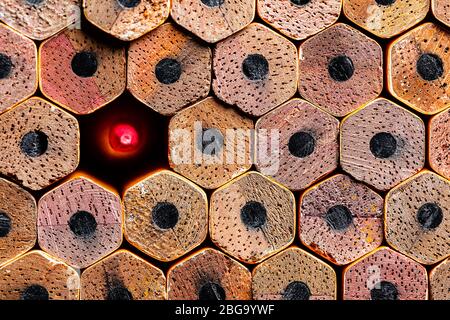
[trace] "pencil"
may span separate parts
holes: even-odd
[[[430,298],[434,300],[450,300],[450,281],[449,283],[450,275],[450,259],[446,259],[432,269],[429,276],[430,282]]]
[[[352,27],[342,23],[338,23],[326,29],[302,43],[299,49],[299,92],[303,98],[320,107],[334,116],[342,117],[374,99],[381,93],[383,86],[383,53],[379,44]]]
[[[198,300],[207,301],[230,300],[250,300],[252,296],[251,287],[251,274],[245,266],[217,250],[210,248],[205,248],[182,260],[171,267],[168,272],[168,300]]]
[[[31,194],[19,186],[0,177],[0,266],[26,252],[32,248],[35,244],[37,237],[36,221],[37,213],[36,204],[35,200]]]
[[[240,261],[251,264],[255,264],[287,247],[294,239],[296,226],[295,211],[295,200],[293,195],[288,189],[268,178],[256,172],[248,172],[226,184],[213,192],[210,201],[209,231],[211,240],[222,250]]]
[[[234,105],[253,116],[260,116],[286,101],[295,94],[297,86],[297,51],[293,43],[260,23],[252,23],[246,28],[216,45],[213,56],[213,70],[215,77],[213,81],[213,89],[218,98],[229,104]]]
[[[253,298],[256,300],[335,300],[337,283],[336,274],[332,267],[302,249],[295,247],[291,247],[264,261],[255,267],[252,273],[252,284]]]
[[[450,143],[450,108],[432,117],[428,124],[428,155],[431,168],[438,173],[450,180],[450,154],[448,150]]]
[[[426,131],[425,126],[421,118],[387,99],[381,98],[368,104],[361,109],[351,114],[342,121],[340,137],[340,162],[343,169],[357,179],[369,184],[379,190],[388,190],[421,170],[425,163],[425,139]]]
[[[139,100],[156,111],[164,115],[172,115],[187,105],[207,96],[210,90],[211,80],[211,50],[178,28],[174,24],[166,23],[147,35],[131,43],[128,53],[128,90]]]
[[[448,208],[450,208],[450,181],[428,170],[424,170],[391,190],[386,197],[385,215],[386,239],[390,246],[422,264],[429,265],[439,262],[450,255],[450,244],[448,240],[450,236],[450,222]]]
[[[387,247],[381,247],[376,250],[346,267],[343,274],[343,300],[426,300],[428,297],[428,282],[426,269],[421,265],[413,260]]]
[[[6,112],[0,115],[0,131],[1,135],[0,146],[0,173],[19,183],[25,187],[34,190],[39,190],[66,176],[75,170],[79,162],[79,126],[77,120],[73,116],[52,104],[40,98],[32,97]]]
[[[450,8],[447,1],[445,0],[431,0],[432,7],[432,11],[436,19],[440,20],[440,21],[448,26],[450,26]]]
[[[383,198],[364,184],[359,182],[344,174],[337,174],[315,185],[303,193],[300,199],[299,232],[300,240],[309,248],[327,260],[337,265],[344,265],[352,262],[380,246],[383,240]]]
[[[161,300],[165,299],[166,293],[166,279],[162,271],[136,255],[126,250],[119,250],[96,263],[82,272],[81,279],[81,289],[80,296],[81,300]]]
[[[122,242],[122,210],[120,198],[114,190],[84,173],[77,172],[60,185],[43,195],[38,203],[38,239],[40,247],[45,251],[72,266],[78,268],[86,268],[119,248]]]

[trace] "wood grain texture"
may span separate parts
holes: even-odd
[[[224,291],[224,300],[249,300],[252,298],[251,285],[251,274],[246,267],[235,260],[214,249],[209,248],[205,248],[193,254],[171,267],[168,273],[168,300],[199,300],[199,293],[202,287],[212,283],[221,287]]]
[[[374,0],[343,0],[343,5],[344,13],[348,18],[361,27],[381,38],[390,38],[403,32],[423,20],[426,16],[429,10],[430,4],[430,0],[397,0],[389,5],[380,5]]]
[[[239,113],[231,107],[225,105],[213,97],[209,97],[183,110],[171,118],[169,125],[169,163],[171,168],[204,188],[211,189],[217,188],[250,168],[252,163],[250,151],[252,142],[251,131],[254,126],[252,120]],[[208,131],[211,137],[206,136]]]
[[[293,247],[285,250],[268,259],[256,266],[252,273],[252,283],[253,299],[258,300],[287,300],[286,293],[288,286],[294,282],[302,282],[307,285],[310,292],[309,300],[335,300],[337,283],[336,274],[333,268],[307,252],[299,248]]]
[[[74,171],[79,164],[79,128],[77,120],[71,115],[52,104],[40,98],[33,97],[0,116],[0,172],[30,189],[38,191]],[[42,132],[48,137],[48,147],[41,156],[31,157],[21,151],[21,142],[25,134],[36,131]]]
[[[44,287],[47,291],[49,300],[79,300],[80,277],[77,271],[61,261],[41,251],[31,251],[15,260],[14,260],[0,268],[0,300],[23,300],[24,291],[30,286],[37,285]]]
[[[256,157],[255,165],[258,171],[271,177],[292,190],[299,190],[304,189],[322,177],[337,168],[339,155],[339,144],[338,140],[339,130],[339,121],[334,117],[302,99],[292,99],[258,119],[256,125],[257,135],[255,143]],[[312,153],[304,157],[291,152],[289,146],[292,138],[297,132],[310,134],[314,140],[314,147]],[[277,145],[271,145],[270,141],[273,137],[272,131],[279,133],[279,143],[277,152]],[[307,147],[303,145],[299,147]]]
[[[170,4],[170,0],[142,0],[136,6],[129,8],[123,6],[116,0],[83,0],[83,7],[86,18],[97,27],[123,41],[130,41],[138,38],[162,24],[169,17]]]
[[[353,111],[377,97],[381,93],[383,86],[383,51],[377,42],[369,38],[357,30],[345,24],[338,23],[307,40],[300,45],[299,52],[299,92],[302,97],[335,116],[342,117]],[[331,60],[341,55],[350,58],[355,70],[347,81],[337,81],[330,76],[329,67]]]
[[[388,190],[422,169],[425,163],[425,137],[426,131],[424,123],[419,117],[389,100],[382,98],[374,101],[342,120],[340,139],[341,148],[340,161],[342,168],[357,179],[365,182],[379,190]],[[387,133],[392,135],[396,142],[395,152],[391,156],[384,158],[377,157],[371,150],[371,142],[378,133]]]
[[[114,300],[118,295],[119,289],[126,289],[130,295],[132,300],[163,300],[166,296],[166,278],[161,270],[130,252],[126,250],[119,250],[111,255],[101,260],[85,270],[83,272],[81,276],[81,285],[80,300]]]
[[[450,67],[450,32],[432,23],[425,23],[402,36],[392,43],[388,50],[388,62],[387,66],[388,80],[388,87],[391,94],[404,103],[418,111],[424,114],[434,114],[448,107],[450,102],[450,72],[448,71]],[[433,54],[437,56],[441,59],[443,66],[443,74],[435,80],[424,80],[417,71],[417,64],[422,54]]]
[[[337,265],[344,265],[354,261],[381,245],[383,238],[383,198],[365,185],[352,179],[348,175],[339,174],[331,177],[305,191],[300,198],[299,233],[300,239],[306,246],[326,259]],[[344,228],[336,228],[328,216],[336,206],[343,206],[350,212],[352,217],[349,225]]]
[[[293,96],[297,87],[297,52],[293,43],[259,23],[252,23],[242,31],[217,44],[214,51],[213,64],[214,77],[213,82],[213,90],[220,99],[231,105],[235,105],[245,112],[255,116],[260,116],[281,104]],[[263,55],[268,64],[268,73],[261,80],[250,80],[243,71],[243,63],[250,55]]]
[[[293,1],[287,0],[280,1],[278,0],[257,0],[257,10],[260,17],[266,22],[288,37],[297,40],[301,40],[315,34],[336,22],[341,12],[342,0],[337,0],[310,1],[304,5],[296,5]]]
[[[33,41],[32,41],[3,24],[0,23],[0,41],[1,45],[0,54],[10,59],[12,67],[9,73],[6,77],[1,79],[0,94],[1,98],[0,103],[0,113],[4,112],[20,102],[31,96],[36,90],[38,86],[37,69],[37,48]]]
[[[80,29],[68,29],[42,43],[39,50],[40,58],[40,87],[42,92],[46,97],[77,114],[88,114],[107,104],[116,98],[126,89],[126,66],[125,49],[121,47],[113,47],[93,38]],[[71,65],[76,53],[89,52],[95,54],[97,62],[97,68],[92,77],[81,77],[74,73]]]
[[[285,248],[294,240],[296,226],[295,211],[295,199],[292,193],[286,188],[256,172],[249,172],[218,188],[211,196],[210,203],[209,230],[211,240],[221,249],[232,256],[246,263],[255,264]],[[266,216],[262,225],[257,227],[249,227],[244,221],[242,214],[243,208],[250,203],[260,203],[265,209]]]
[[[6,180],[0,178],[0,215],[3,221],[8,221],[8,226],[3,228],[0,237],[0,265],[4,264],[8,261],[13,259],[33,248],[37,238],[36,218],[37,216],[36,202],[32,195],[17,185]]]
[[[448,209],[450,206],[450,182],[446,179],[430,171],[424,170],[396,187],[389,192],[386,197],[385,218],[385,234],[387,242],[395,249],[423,264],[430,265],[439,262],[450,255],[450,244],[448,240],[450,236],[450,213]],[[426,229],[420,224],[419,215],[420,208],[426,203],[432,203],[438,205],[442,211],[442,221],[434,228],[430,228]]]
[[[209,43],[215,43],[229,36],[245,27],[254,19],[255,13],[255,0],[231,0],[217,1],[217,3],[222,3],[218,6],[207,6],[200,0],[172,0],[171,15],[175,22]]]
[[[42,40],[46,39],[60,31],[66,27],[71,25],[79,19],[81,0],[47,0],[43,1],[39,4],[34,5],[22,0],[2,0],[0,4],[0,14],[4,22],[24,35],[35,40]]]
[[[435,17],[443,23],[447,25],[448,26],[450,26],[450,3],[446,0],[431,0],[432,6],[432,11]]]
[[[139,100],[156,111],[164,115],[172,115],[187,105],[207,96],[210,90],[211,80],[211,50],[178,28],[174,24],[166,23],[147,35],[131,43],[128,53],[128,75],[127,86],[129,91]],[[180,77],[175,82],[166,84],[158,80],[156,73],[156,68],[163,59],[173,59],[180,63],[181,69]]]
[[[188,180],[177,174],[167,170],[163,170],[149,175],[126,189],[123,199],[124,203],[125,227],[125,236],[129,242],[145,253],[161,261],[171,261],[190,251],[204,241],[207,235],[208,223],[208,207],[207,196],[203,190]],[[178,215],[174,227],[161,229],[154,220],[153,213],[157,205],[168,203],[175,206]],[[165,219],[170,219],[169,213],[165,212]]]
[[[343,296],[344,300],[371,300],[371,290],[376,289],[378,284],[382,281],[390,282],[394,285],[398,293],[397,300],[426,300],[428,296],[428,282],[426,269],[421,265],[403,255],[398,253],[387,247],[380,247],[377,250],[353,263],[344,269],[343,280]]]
[[[38,239],[40,247],[45,251],[61,259],[70,265],[79,268],[86,268],[115,250],[122,244],[122,208],[119,196],[113,191],[84,174],[75,174],[59,186],[45,194],[38,202]],[[84,212],[93,215],[96,225],[91,234],[83,235],[78,235],[71,229],[70,220],[77,212]],[[86,227],[86,221],[82,221],[81,228]]]
[[[429,122],[428,147],[428,153],[430,165],[433,169],[435,171],[450,180],[450,155],[449,151],[450,145],[450,108],[432,117]]]
[[[450,300],[450,259],[447,259],[432,269],[429,276],[430,286],[430,298],[434,300]]]

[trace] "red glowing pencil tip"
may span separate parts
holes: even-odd
[[[110,132],[109,138],[111,147],[114,150],[120,152],[128,152],[133,151],[137,148],[139,141],[139,135],[136,129],[132,126],[128,124],[124,123],[120,123],[113,126]]]

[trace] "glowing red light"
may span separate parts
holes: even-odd
[[[139,143],[139,135],[136,129],[132,126],[124,123],[120,123],[113,126],[110,132],[109,138],[110,144],[112,149],[118,152],[128,152],[135,151]]]

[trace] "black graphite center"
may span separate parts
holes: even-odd
[[[347,229],[351,225],[353,221],[353,217],[351,212],[346,206],[342,205],[336,205],[330,208],[329,208],[325,215],[325,219],[330,228],[336,231],[343,231]]]
[[[391,133],[383,132],[379,132],[372,137],[369,144],[370,150],[373,155],[377,158],[385,159],[391,157],[396,152],[397,148],[397,142],[395,138]]]
[[[303,6],[308,4],[312,1],[310,0],[290,0],[291,3],[298,6]]]
[[[120,5],[125,8],[133,8],[137,6],[141,3],[141,0],[117,0]]]
[[[398,291],[396,287],[393,283],[386,281],[381,281],[375,285],[375,287],[370,290],[371,300],[397,300],[398,298]]]
[[[241,208],[241,212],[240,214],[241,220],[244,224],[246,226],[250,228],[257,228],[261,227],[266,223],[267,217],[267,211],[263,204],[259,202],[255,201],[249,201]]]
[[[223,136],[220,130],[213,128],[202,128],[202,134],[197,137],[197,149],[201,151],[203,154],[213,156],[219,153],[223,146],[224,140]]]
[[[388,6],[393,4],[393,2],[394,4],[396,0],[375,0],[378,5],[384,6]]]
[[[198,299],[204,301],[225,300],[226,296],[226,295],[225,291],[221,285],[214,282],[208,282],[204,284],[203,284],[199,290],[198,295]]]
[[[309,300],[311,293],[309,288],[307,284],[301,281],[294,281],[290,283],[289,283],[282,294],[284,300]]]
[[[42,155],[47,151],[48,147],[48,136],[43,132],[39,130],[35,130],[27,133],[22,137],[20,144],[20,149],[26,156],[31,157],[38,157]]]
[[[170,58],[165,58],[160,60],[155,67],[155,75],[157,79],[160,83],[168,85],[168,84],[172,84],[179,80],[181,76],[182,70],[181,64],[177,60]]]
[[[44,0],[26,0],[27,3],[31,5],[37,5],[41,4]]]
[[[49,294],[46,288],[40,285],[33,284],[25,288],[21,294],[21,300],[49,300]]]
[[[260,81],[266,79],[268,75],[269,71],[269,64],[267,60],[263,55],[259,54],[249,54],[244,60],[242,64],[242,70],[245,76],[250,80],[256,81]]]
[[[177,207],[173,204],[169,202],[159,202],[152,208],[152,220],[155,225],[159,228],[165,230],[171,229],[175,227],[179,219],[179,213]]]
[[[115,286],[109,289],[107,295],[107,300],[133,300],[133,299],[132,295],[128,289],[123,286],[119,285],[120,286]]]
[[[9,233],[11,230],[11,220],[9,216],[5,213],[0,211],[0,237],[6,237]]]
[[[97,223],[95,217],[90,213],[86,211],[78,211],[70,217],[68,225],[70,229],[76,236],[81,237],[88,237],[92,236],[95,232],[97,228]]]
[[[218,7],[222,5],[226,1],[224,0],[201,0],[201,1],[204,5],[212,8],[214,7]]]
[[[353,62],[349,56],[343,55],[338,55],[340,56],[333,57],[330,61],[328,65],[328,70],[330,77],[334,80],[339,82],[343,82],[349,80],[353,76],[355,68]]]
[[[417,219],[419,223],[424,230],[431,230],[436,228],[442,223],[443,219],[443,212],[441,208],[438,204],[429,202],[424,204],[418,209],[417,214]]]
[[[438,55],[425,53],[420,56],[417,62],[416,67],[418,73],[424,80],[429,81],[433,81],[437,79],[442,76],[443,76],[444,72],[444,68],[442,59]]]
[[[295,157],[304,158],[310,155],[314,152],[315,146],[315,140],[313,136],[309,133],[300,131],[293,134],[290,138],[288,144],[288,148],[290,153]]]
[[[10,57],[5,54],[1,53],[0,54],[0,79],[4,79],[8,77],[11,73],[13,66],[12,62]]]
[[[93,76],[96,72],[98,68],[98,62],[96,53],[88,51],[83,51],[75,54],[72,60],[71,65],[73,71],[77,76],[85,78]]]

